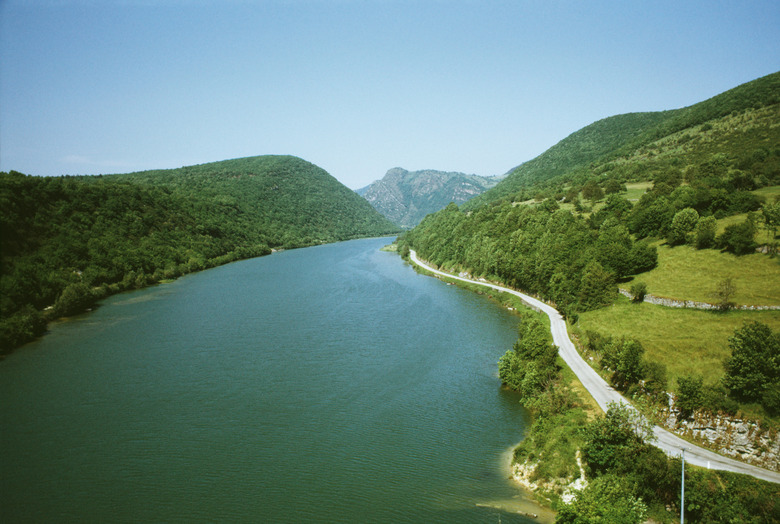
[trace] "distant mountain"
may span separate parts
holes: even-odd
[[[426,215],[444,208],[450,202],[461,204],[497,184],[502,177],[485,177],[457,172],[446,172],[431,170],[415,171],[411,172],[397,167],[388,171],[383,178],[356,191],[362,196],[377,210],[394,223],[404,228],[411,228],[418,224]]]
[[[0,354],[41,334],[50,319],[82,312],[103,297],[127,289],[138,288],[239,259],[268,254],[277,249],[300,247],[361,237],[388,235],[400,230],[363,199],[316,165],[292,156],[258,156],[165,170],[103,176],[63,177],[36,177],[14,172],[0,174],[0,350]]]

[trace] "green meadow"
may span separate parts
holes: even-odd
[[[731,300],[739,305],[780,305],[780,257],[773,258],[761,253],[739,256],[711,249],[698,250],[690,246],[676,246],[658,245],[658,266],[650,271],[636,276],[630,281],[620,286],[628,290],[634,281],[645,282],[649,294],[672,299],[716,303],[717,299],[713,296],[718,283],[726,279],[731,279],[736,291]]]
[[[705,384],[714,384],[724,375],[723,360],[730,355],[728,340],[736,330],[748,322],[757,321],[768,325],[774,331],[780,330],[780,311],[740,311],[734,310],[724,313],[719,312],[658,306],[647,303],[634,304],[624,297],[620,297],[618,301],[612,306],[580,314],[573,333],[582,335],[588,331],[595,331],[605,335],[632,338],[640,341],[645,350],[645,356],[649,361],[662,363],[666,366],[669,380],[668,390],[676,390],[676,378],[688,374],[701,374]]]

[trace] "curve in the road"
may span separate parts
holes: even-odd
[[[440,271],[421,261],[414,250],[410,250],[410,258],[415,264],[432,273],[449,278],[483,286],[499,291],[515,295],[532,308],[546,314],[550,319],[550,327],[554,343],[559,349],[560,356],[576,375],[601,408],[605,412],[609,404],[615,402],[630,405],[628,401],[616,391],[582,359],[568,335],[565,321],[557,310],[542,301],[512,289],[486,282],[466,278]],[[682,449],[685,449],[685,460],[689,463],[706,468],[729,471],[750,475],[763,480],[780,483],[780,473],[775,472],[726,457],[688,442],[656,424],[653,429],[655,440],[652,444],[671,456],[680,456]]]

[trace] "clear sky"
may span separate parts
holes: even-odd
[[[664,110],[687,106],[754,79],[780,70],[780,3],[776,0],[571,1],[409,0],[121,0],[0,0],[0,171],[14,170],[37,175],[114,173],[181,166],[261,154],[292,154],[317,164],[352,189],[367,185],[391,168],[452,170],[483,175],[501,174],[538,155],[569,134],[601,118],[627,112]]]

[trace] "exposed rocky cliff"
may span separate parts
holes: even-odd
[[[757,423],[738,418],[702,412],[697,412],[689,419],[680,418],[677,409],[669,409],[661,413],[664,424],[667,428],[677,434],[690,439],[721,454],[774,471],[780,471],[780,440],[776,429],[764,429]]]
[[[428,170],[410,172],[401,168],[393,168],[388,171],[383,178],[357,191],[361,195],[378,211],[394,223],[404,228],[415,227],[427,214],[440,210],[452,201],[459,205],[495,185],[504,177],[499,176],[485,177],[455,172],[447,172]]]

